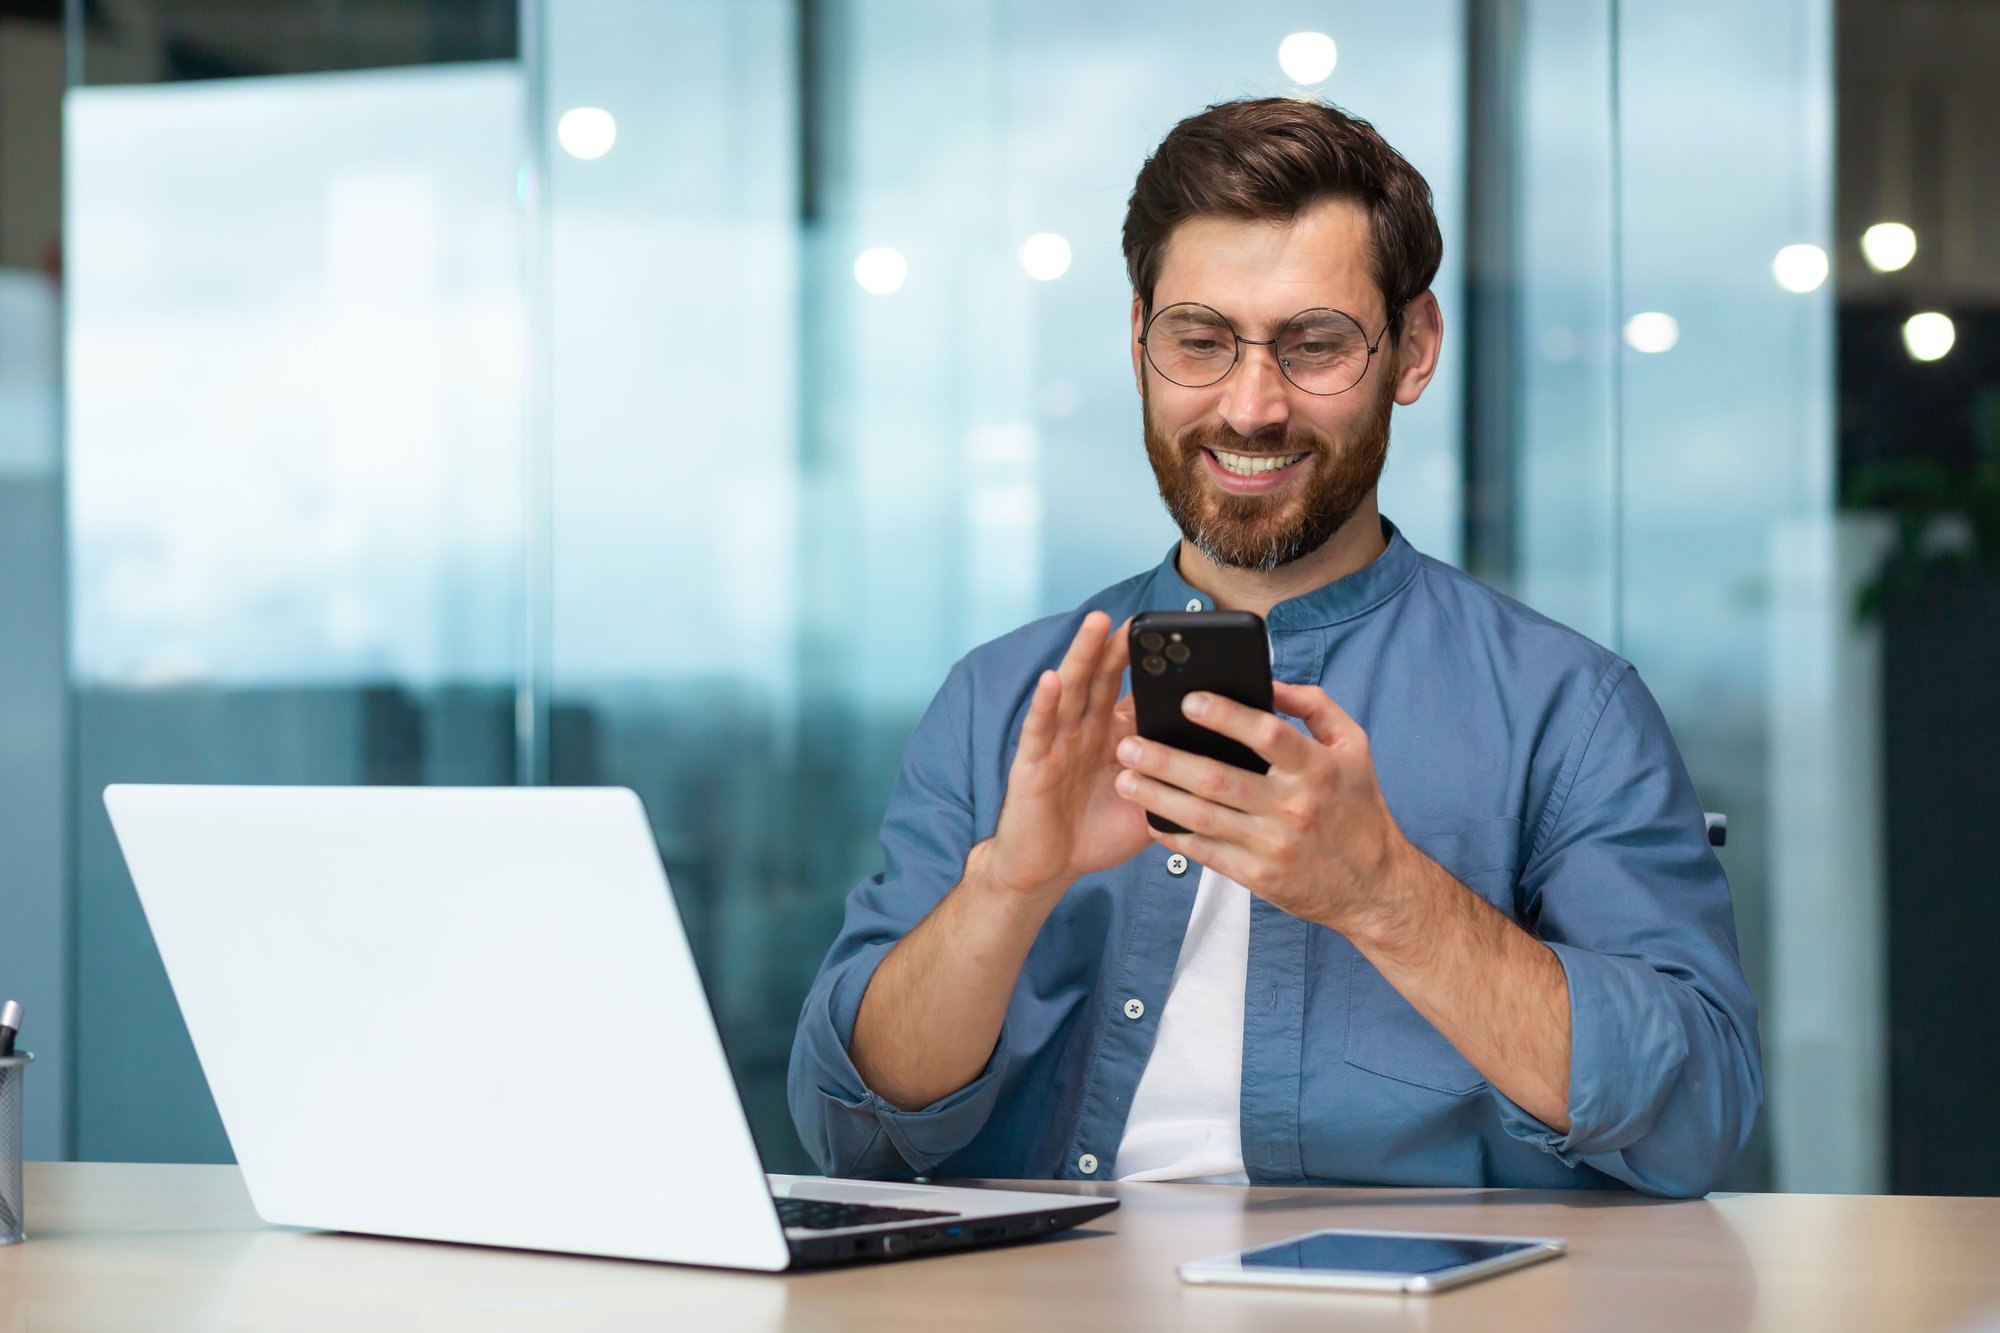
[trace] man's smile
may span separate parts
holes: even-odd
[[[1244,454],[1204,448],[1202,452],[1207,473],[1223,489],[1236,494],[1259,494],[1278,489],[1300,471],[1310,453],[1264,454]]]

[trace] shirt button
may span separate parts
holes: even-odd
[[[1166,864],[1170,874],[1177,877],[1185,874],[1188,868],[1187,858],[1182,854],[1174,853],[1169,856]]]
[[[1077,1167],[1081,1173],[1087,1175],[1095,1175],[1099,1165],[1098,1160],[1093,1154],[1085,1153],[1078,1158]]]
[[[1145,1007],[1142,1001],[1135,997],[1127,1000],[1123,1007],[1124,1015],[1131,1020],[1137,1020],[1143,1017],[1145,1011]]]
[[[1192,598],[1186,603],[1185,610],[1189,612],[1198,612],[1204,609],[1201,599],[1197,598]]]

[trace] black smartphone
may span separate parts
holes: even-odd
[[[1182,699],[1193,690],[1213,693],[1268,712],[1273,706],[1269,639],[1262,617],[1250,612],[1214,611],[1210,612],[1150,612],[1136,616],[1129,628],[1131,686],[1139,734],[1147,739],[1259,773],[1268,771],[1268,762],[1247,747],[1191,720],[1182,711]],[[1168,833],[1186,832],[1181,826],[1148,812],[1152,827]]]

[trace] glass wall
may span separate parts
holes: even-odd
[[[557,781],[630,784],[645,796],[762,1145],[771,1162],[804,1166],[782,1098],[793,1020],[850,886],[877,866],[874,832],[908,732],[958,655],[1157,562],[1177,536],[1153,494],[1127,352],[1129,294],[1117,238],[1136,165],[1175,121],[1213,100],[1298,90],[1276,60],[1281,39],[1323,17],[1322,5],[1273,5],[1219,24],[1209,6],[1155,5],[1141,26],[1120,11],[1041,3],[662,4],[638,0],[546,0],[540,61],[550,257],[552,774]],[[1344,21],[1334,76],[1316,89],[1365,109],[1436,184],[1446,235],[1461,235],[1463,21],[1455,2]],[[1460,381],[1453,367],[1398,425],[1383,505],[1423,549],[1457,558]],[[1448,313],[1459,303],[1456,246],[1437,285]]]
[[[99,793],[111,781],[508,783],[514,777],[513,706],[522,644],[523,232],[516,190],[522,97],[518,69],[507,63],[71,90],[67,111],[67,518],[76,837],[73,1153],[84,1158],[227,1159],[227,1147],[105,816]]]
[[[27,1006],[36,1023],[32,1050],[59,1070],[69,1065],[67,1018],[68,972],[65,820],[68,735],[63,645],[63,565],[60,418],[61,325],[58,290],[50,275],[24,266],[0,266],[0,905],[7,915],[0,939],[0,987]],[[62,1080],[31,1084],[34,1114],[26,1121],[25,1151],[32,1157],[61,1156],[68,1113],[67,1086]]]
[[[1840,993],[1781,964],[1776,938],[1823,957],[1859,953],[1843,984],[1849,999],[1865,997],[1880,969],[1865,967],[1865,908],[1880,891],[1862,866],[1831,868],[1814,884],[1773,876],[1804,869],[1828,823],[1779,820],[1774,806],[1865,770],[1822,767],[1812,745],[1864,720],[1832,696],[1814,706],[1802,687],[1821,674],[1824,656],[1781,656],[1780,618],[1842,603],[1832,583],[1779,585],[1796,548],[1833,539],[1832,291],[1828,277],[1833,215],[1831,6],[1819,0],[1750,6],[1708,3],[1620,8],[1618,233],[1621,336],[1615,641],[1648,680],[1668,716],[1705,805],[1730,817],[1731,844],[1726,850],[1746,968],[1762,1003],[1770,1107],[1737,1178],[1811,1189],[1879,1189],[1878,1181],[1838,1173],[1822,1147],[1767,1163],[1773,1129],[1832,1123],[1859,1134],[1880,1133],[1880,1116],[1866,1098],[1828,1078],[1827,1064],[1852,1059],[1865,1031],[1818,1032],[1821,1007]],[[1686,96],[1692,70],[1700,70],[1701,96]],[[1782,743],[1775,713],[1792,708]]]
[[[1773,272],[1783,247],[1830,244],[1830,0],[1642,12],[1607,0],[1427,0],[1393,7],[1275,2],[1227,12],[1171,0],[1145,12],[1033,0],[528,0],[516,59],[320,74],[231,44],[234,78],[71,89],[68,120],[70,658],[75,710],[75,1155],[179,1160],[227,1154],[97,798],[115,780],[621,783],[644,796],[761,1143],[774,1170],[805,1166],[781,1096],[794,1015],[852,883],[877,868],[876,827],[908,731],[957,656],[1157,562],[1175,539],[1142,454],[1118,232],[1134,172],[1173,122],[1215,100],[1276,92],[1321,95],[1373,120],[1433,183],[1446,240],[1444,370],[1416,408],[1398,413],[1382,505],[1414,542],[1632,658],[1668,711],[1705,804],[1731,816],[1727,865],[1772,1062],[1772,1115],[1732,1184],[1855,1187],[1880,1160],[1879,1035],[1827,1014],[1870,1005],[1864,926],[1881,895],[1865,854],[1829,858],[1825,829],[1867,830],[1866,786],[1830,781],[1827,744],[1857,687],[1843,606],[1857,561],[1831,523],[1830,293]],[[1280,42],[1299,30],[1333,37],[1331,69],[1281,64]],[[1828,1095],[1852,1133],[1813,1137]]]
[[[797,105],[792,6],[777,3],[547,5],[539,124],[548,185],[541,212],[546,224],[550,450],[546,481],[550,775],[558,783],[627,785],[642,795],[761,1143],[773,1162],[799,1163],[782,1105],[782,1070],[799,975],[827,924],[823,876],[850,862],[844,845],[821,845],[848,775],[838,763],[809,778],[804,771],[799,614],[808,502],[797,454],[800,369]],[[578,137],[595,116],[605,128],[596,144]]]

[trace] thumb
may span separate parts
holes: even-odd
[[[1320,743],[1332,746],[1343,736],[1359,733],[1358,724],[1319,686],[1273,682],[1274,702],[1279,709],[1305,722],[1309,731]]]

